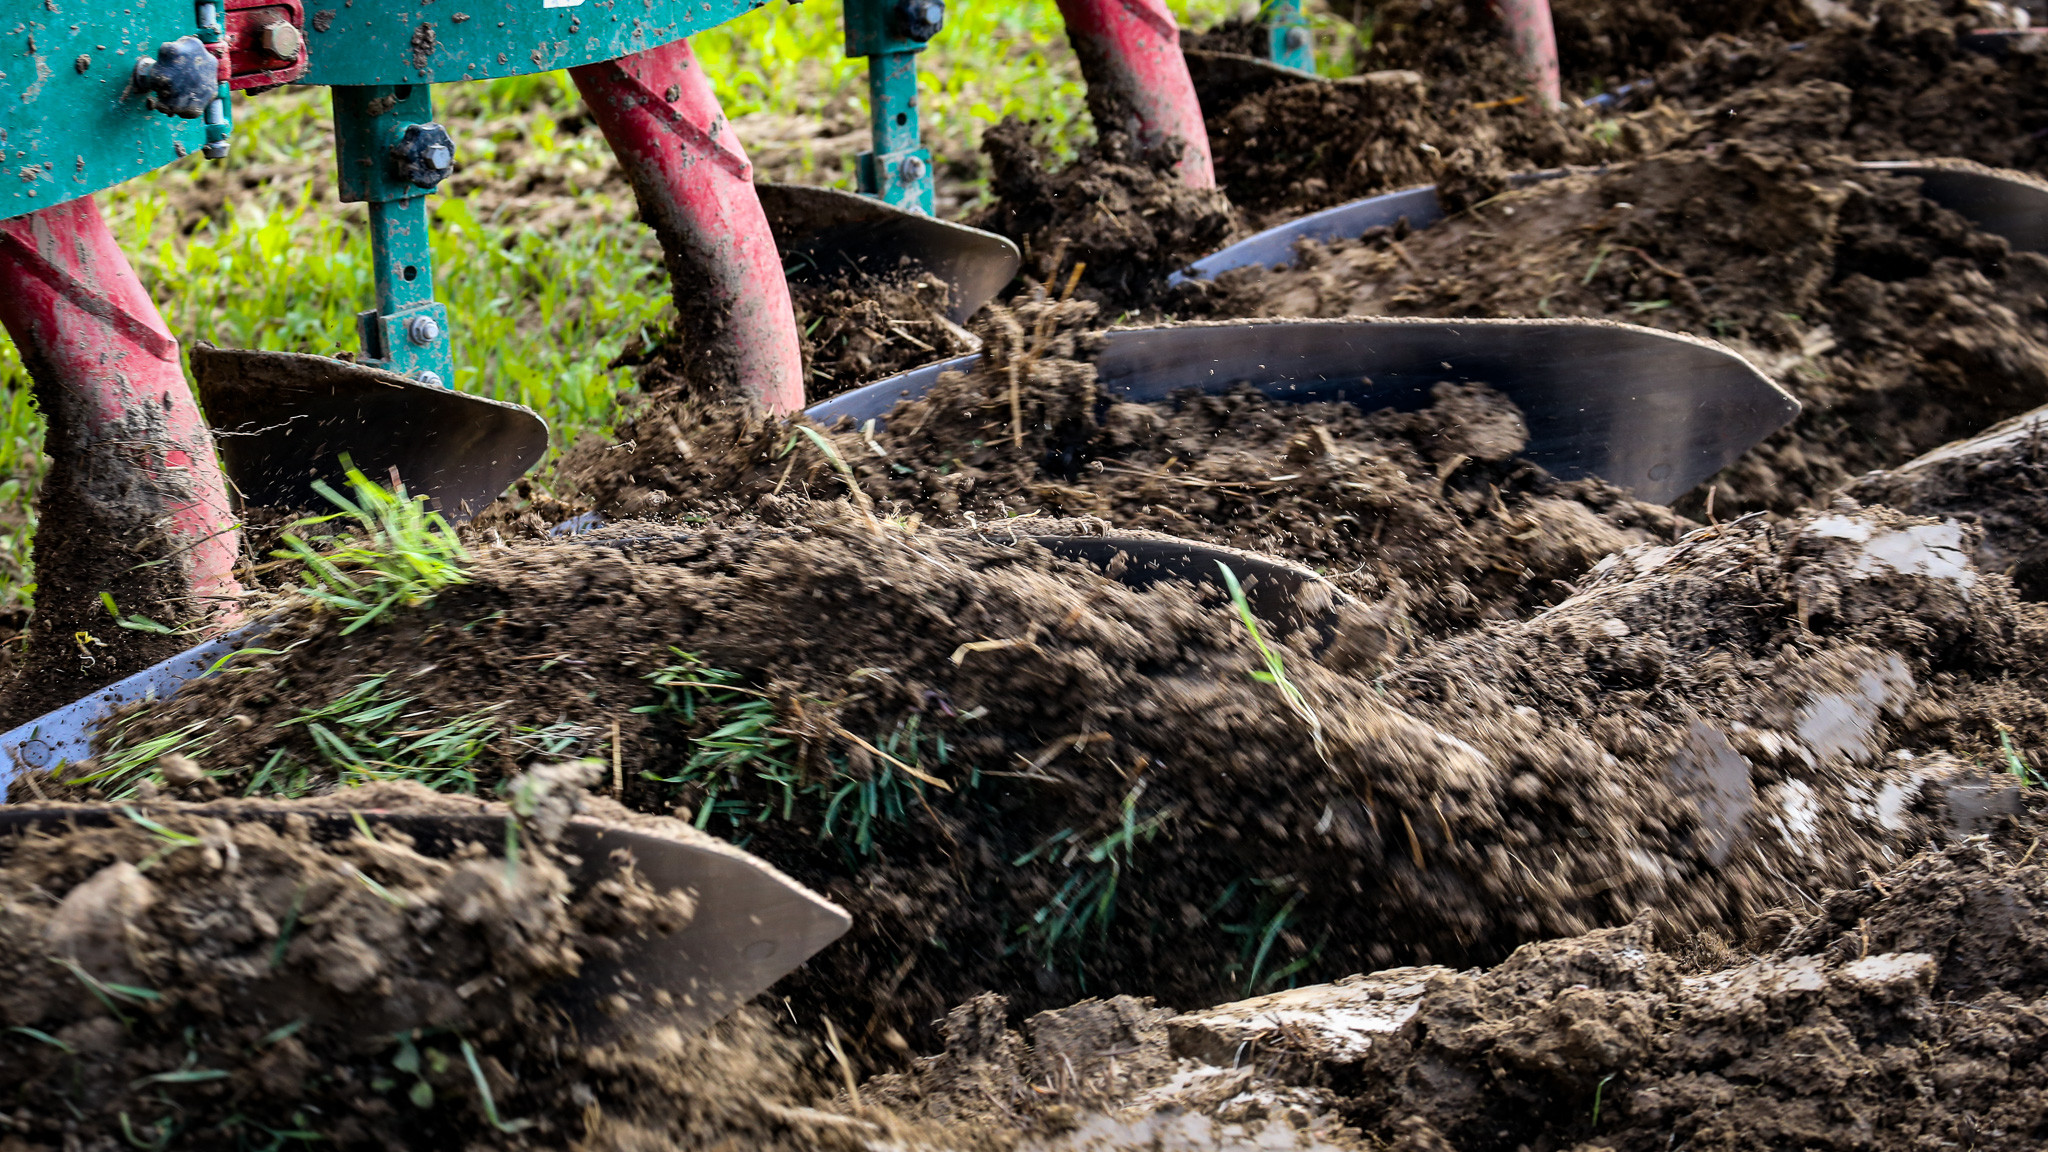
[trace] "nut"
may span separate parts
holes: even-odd
[[[276,58],[289,61],[298,60],[303,44],[302,36],[298,28],[288,22],[277,22],[264,26],[260,35],[260,44],[264,52]]]

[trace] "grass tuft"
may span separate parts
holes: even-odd
[[[1022,867],[1039,860],[1055,861],[1073,871],[1051,899],[1015,930],[1032,953],[1046,959],[1062,949],[1076,949],[1092,930],[1098,940],[1106,936],[1114,916],[1119,886],[1138,846],[1153,839],[1174,814],[1172,808],[1139,818],[1136,806],[1146,787],[1142,780],[1124,796],[1118,826],[1089,845],[1072,829],[1061,829],[1037,847],[1013,859],[1013,866]]]
[[[913,807],[927,804],[927,787],[945,788],[926,770],[947,768],[952,754],[944,735],[924,731],[924,717],[913,715],[900,720],[890,733],[871,742],[840,734],[865,746],[876,761],[868,771],[855,771],[847,754],[827,753],[824,772],[807,774],[797,766],[797,741],[766,694],[745,686],[740,674],[708,666],[697,654],[673,650],[677,662],[650,673],[647,678],[663,693],[660,701],[634,709],[639,713],[672,719],[681,726],[688,754],[680,768],[669,774],[643,772],[643,779],[670,785],[692,802],[697,827],[708,829],[714,820],[724,820],[742,846],[765,822],[817,822],[819,839],[844,845],[850,863],[875,851],[876,836],[887,824],[908,821]]]
[[[303,561],[305,591],[319,606],[349,614],[344,636],[374,622],[394,607],[406,607],[428,600],[441,589],[466,582],[467,551],[441,514],[427,510],[425,497],[408,497],[402,484],[388,491],[343,459],[354,500],[317,479],[312,486],[341,511],[294,522],[293,528],[310,528],[342,519],[357,531],[315,537],[327,550],[320,551],[294,531],[282,535],[286,547],[273,555]]]
[[[1264,669],[1251,672],[1251,677],[1256,681],[1273,685],[1279,692],[1291,711],[1307,725],[1319,756],[1326,763],[1331,762],[1320,718],[1301,691],[1287,678],[1283,659],[1277,650],[1265,641],[1238,579],[1227,564],[1219,560],[1218,564],[1232,598],[1236,612],[1246,628],[1265,665]]]

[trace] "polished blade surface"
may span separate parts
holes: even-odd
[[[190,352],[199,398],[217,438],[224,472],[245,501],[258,506],[329,511],[331,505],[310,486],[315,479],[345,487],[340,457],[346,455],[367,475],[384,484],[394,469],[412,494],[429,496],[443,514],[458,522],[478,513],[543,457],[548,447],[548,427],[539,415],[525,407],[425,384],[388,372],[322,356],[198,346]]]
[[[948,317],[956,323],[964,322],[1012,281],[1022,261],[1018,250],[1009,239],[996,234],[892,207],[877,199],[833,189],[783,184],[755,185],[784,261],[785,273],[792,282],[813,282],[857,272],[882,277],[911,265],[926,270],[950,286]]]
[[[1167,399],[1183,388],[1219,394],[1245,382],[1276,398],[1302,401],[1345,400],[1366,410],[1426,407],[1437,381],[1486,383],[1506,394],[1523,412],[1531,437],[1523,455],[1566,480],[1595,475],[1659,504],[1675,500],[1796,416],[1800,404],[1739,355],[1703,339],[1608,321],[1531,319],[1527,320],[1346,319],[1239,322],[1111,331],[1096,361],[1101,387],[1112,396],[1141,402]],[[925,394],[943,369],[968,370],[977,358],[963,357],[849,392],[807,411],[817,420],[884,419],[896,403]]]
[[[1936,161],[1885,161],[1864,163],[1863,168],[1920,179],[1922,193],[1939,205],[1960,214],[1985,231],[2004,237],[2017,251],[2048,252],[2048,182],[2017,171],[1993,169],[1965,161],[1940,160]]]

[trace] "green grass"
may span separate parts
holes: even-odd
[[[610,174],[610,154],[597,131],[563,132],[562,123],[581,108],[565,72],[436,88],[438,117],[458,140],[461,171],[433,200],[436,297],[450,309],[460,389],[530,405],[549,419],[558,443],[608,428],[631,373],[606,367],[631,338],[664,325],[671,311],[657,244],[633,216],[630,191]],[[109,222],[180,341],[326,354],[355,347],[353,315],[372,301],[364,207],[334,202],[328,98],[323,90],[284,89],[237,101],[232,155],[221,164],[191,158],[100,195]],[[973,162],[985,128],[1012,114],[1043,121],[1042,139],[1064,156],[1082,139],[1084,92],[1052,0],[954,5],[946,28],[920,60],[925,138],[942,158]],[[798,134],[865,123],[865,62],[842,57],[839,4],[775,4],[693,39],[729,116],[740,118],[743,139],[762,117],[795,117]],[[31,499],[43,471],[40,428],[15,348],[0,339],[0,609],[26,605],[34,589],[27,559],[34,526]],[[775,176],[851,187],[850,161],[801,146]],[[1240,9],[1238,0],[1172,0],[1185,25],[1205,27]]]
[[[890,824],[906,823],[928,800],[929,781],[950,775],[952,755],[944,735],[923,731],[923,717],[909,716],[871,743],[871,769],[857,772],[846,754],[829,754],[824,774],[807,774],[797,765],[796,741],[788,734],[772,699],[745,685],[740,674],[708,666],[697,654],[675,651],[676,662],[647,675],[662,697],[634,711],[670,720],[681,730],[679,743],[688,751],[678,769],[642,772],[643,779],[671,786],[674,795],[691,806],[697,828],[723,827],[742,846],[766,824],[776,821],[817,827],[817,840],[840,845],[851,868],[875,851],[876,837]],[[824,715],[828,706],[816,702],[808,711]],[[964,783],[971,788],[978,779],[971,772]]]
[[[307,529],[340,521],[346,530],[315,536],[312,543],[294,531],[282,534],[284,548],[273,555],[303,563],[304,593],[322,608],[347,615],[346,635],[377,621],[393,608],[405,608],[431,599],[440,589],[467,582],[464,564],[470,557],[453,530],[439,513],[428,511],[426,497],[409,497],[402,486],[387,491],[342,457],[353,496],[344,496],[323,481],[315,480],[312,487],[341,511],[294,522],[293,529]]]
[[[1040,861],[1071,870],[1053,897],[1014,931],[1028,950],[1043,961],[1064,953],[1076,953],[1092,934],[1097,941],[1105,937],[1114,918],[1120,884],[1139,846],[1152,840],[1172,817],[1172,809],[1138,816],[1137,803],[1145,788],[1142,781],[1123,797],[1120,822],[1110,831],[1090,843],[1073,829],[1061,829],[1035,848],[1013,859],[1012,866],[1024,867]]]

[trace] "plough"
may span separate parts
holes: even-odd
[[[454,170],[465,145],[434,120],[432,85],[567,69],[661,239],[677,295],[680,340],[711,372],[772,413],[804,410],[802,354],[788,287],[791,279],[889,273],[909,261],[949,284],[951,316],[961,321],[1011,282],[1019,257],[1006,239],[933,218],[933,159],[919,138],[916,57],[944,26],[943,0],[846,0],[846,51],[868,59],[873,146],[858,157],[858,194],[755,184],[751,165],[686,37],[761,8],[767,0],[475,0],[426,8],[414,0],[129,0],[127,7],[40,4],[0,32],[0,139],[15,177],[0,192],[0,315],[35,380],[57,469],[118,480],[119,499],[75,541],[38,539],[37,552],[144,539],[175,594],[233,624],[239,601],[236,491],[248,504],[303,505],[312,481],[337,475],[344,454],[375,473],[392,472],[455,519],[477,512],[545,454],[549,431],[533,411],[455,390],[458,325],[435,297],[427,199]],[[1276,396],[1349,399],[1368,407],[1412,405],[1435,378],[1483,379],[1514,397],[1531,422],[1531,456],[1563,475],[1601,475],[1669,501],[1791,417],[1797,404],[1733,354],[1710,343],[1622,325],[1563,321],[1469,322],[1355,320],[1112,332],[1099,364],[1107,388],[1140,400],[1248,381]],[[197,396],[186,386],[179,345],[107,228],[92,194],[188,156],[222,158],[233,146],[231,93],[298,83],[331,89],[340,200],[367,204],[376,298],[358,317],[353,361],[278,351],[193,348]],[[1178,141],[1177,175],[1192,188],[1215,185],[1207,134],[1175,22],[1162,0],[1059,0],[1099,129],[1117,128],[1148,149]],[[667,876],[703,893],[702,922],[744,924],[761,939],[690,944],[693,979],[722,982],[736,1004],[835,936],[833,909],[750,857],[711,863],[682,854]],[[226,636],[0,736],[7,777],[82,756],[101,720],[145,692],[170,693],[237,643]],[[1140,552],[1127,580],[1200,579],[1222,552],[1199,545],[1046,539],[1039,544],[1091,563]],[[61,578],[52,565],[37,593],[35,636],[59,636],[101,610],[89,569]],[[1543,101],[1559,100],[1546,0],[1508,0],[1502,10]],[[1197,263],[1190,276],[1284,254],[1300,236],[1335,237],[1379,208],[1308,219]],[[962,361],[951,361],[826,401],[808,415],[876,420]],[[1313,63],[1298,1],[1265,6],[1264,62],[1300,73]],[[1273,619],[1295,611],[1314,575],[1232,554]],[[771,888],[794,910],[786,923],[744,915]],[[1433,196],[1398,192],[1417,226]]]

